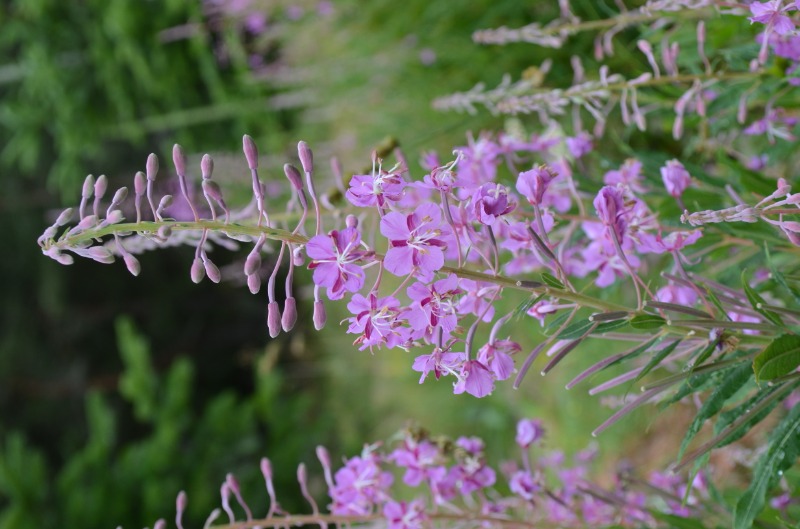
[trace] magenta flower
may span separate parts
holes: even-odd
[[[591,152],[593,148],[592,136],[586,132],[583,131],[574,137],[569,137],[565,138],[566,145],[571,155],[575,158],[580,158]]]
[[[753,16],[748,19],[752,22],[758,22],[766,25],[765,31],[769,32],[772,31],[780,35],[785,35],[793,31],[795,27],[793,19],[784,14],[788,11],[793,10],[797,7],[793,3],[785,6],[783,0],[771,0],[763,3],[757,2],[751,3],[749,7]]]
[[[439,280],[429,285],[419,282],[412,285],[407,289],[407,296],[415,302],[410,309],[407,317],[409,324],[416,332],[414,336],[415,339],[424,337],[430,341],[436,328],[441,326],[444,340],[448,340],[458,323],[458,317],[456,309],[457,297],[462,292],[458,287],[458,277],[451,273],[448,277]]]
[[[376,504],[381,503],[389,499],[388,490],[393,480],[392,474],[381,469],[377,455],[366,449],[361,457],[356,456],[347,461],[344,467],[338,470],[334,477],[334,486],[328,491],[333,502],[330,508],[332,514],[361,516],[371,514]]]
[[[458,375],[458,381],[454,386],[454,394],[460,394],[466,392],[478,398],[481,398],[491,394],[494,388],[494,382],[492,373],[488,367],[476,360],[468,360],[462,364],[460,373]]]
[[[696,291],[689,287],[677,285],[677,284],[672,283],[661,288],[657,291],[655,296],[658,301],[682,305],[689,307],[693,307],[698,298]]]
[[[424,503],[419,498],[409,502],[396,502],[391,500],[386,503],[383,508],[383,515],[387,522],[387,529],[422,529],[428,526],[428,518],[425,511]]]
[[[626,225],[623,214],[624,212],[624,204],[622,192],[617,187],[605,186],[598,193],[593,203],[599,218],[603,224],[607,229],[615,231],[619,241],[622,242],[625,233]]]
[[[685,247],[695,243],[701,237],[702,233],[699,229],[688,232],[673,232],[664,237],[659,233],[655,235],[645,232],[640,232],[639,237],[640,242],[639,249],[640,252],[662,254],[668,252],[676,252],[681,250]]]
[[[641,183],[642,177],[642,163],[635,159],[627,159],[619,169],[606,172],[603,178],[604,184],[614,186],[621,184],[628,186],[631,190],[637,193],[644,193],[646,190]]]
[[[463,293],[458,302],[457,311],[460,315],[472,314],[476,316],[482,316],[482,321],[487,322],[491,322],[494,317],[494,308],[491,304],[492,299],[499,287],[491,283],[485,282],[481,282],[462,278],[459,282],[459,286]]]
[[[447,245],[445,239],[450,236],[450,231],[442,221],[440,208],[434,203],[423,203],[412,213],[407,215],[399,212],[388,213],[381,219],[380,231],[390,242],[391,246],[384,259],[384,266],[390,273],[400,276],[406,275],[414,271],[424,282],[432,279],[433,273],[444,266],[444,249]]]
[[[466,495],[484,488],[494,485],[496,478],[496,474],[494,470],[485,464],[482,455],[469,454],[459,464],[451,468],[448,475],[454,480],[458,487],[461,494]]]
[[[459,185],[470,190],[486,182],[494,181],[496,175],[498,166],[500,162],[499,156],[500,152],[499,146],[486,137],[482,137],[475,141],[470,139],[468,146],[458,148],[463,158],[459,163],[458,182]]]
[[[379,168],[370,175],[352,175],[349,188],[346,192],[346,198],[353,204],[360,207],[371,207],[376,206],[383,208],[389,202],[398,202],[403,196],[403,191],[406,185],[400,174],[385,171]]]
[[[542,203],[545,193],[550,183],[557,176],[546,166],[539,166],[528,171],[520,173],[516,183],[516,190],[527,199],[530,204],[534,205],[538,205]]]
[[[559,308],[550,301],[544,300],[540,300],[531,306],[526,312],[526,314],[539,320],[542,327],[543,327],[546,316],[555,313]]]
[[[311,238],[306,246],[306,253],[312,261],[308,267],[314,270],[313,280],[316,285],[326,287],[328,296],[332,300],[341,299],[345,291],[354,292],[358,291],[364,284],[365,274],[357,262],[370,256],[370,252],[361,249],[361,237],[359,231],[355,228],[346,228],[340,231],[334,230],[327,235],[318,235]]]
[[[403,479],[404,483],[413,487],[417,486],[429,477],[429,470],[435,467],[440,459],[439,448],[430,442],[425,440],[417,441],[409,436],[404,441],[403,446],[396,449],[387,458],[398,466],[406,469]]]
[[[487,343],[479,350],[477,359],[491,370],[497,380],[507,380],[515,371],[514,361],[512,355],[522,350],[519,344],[510,340],[497,340],[492,343]]]
[[[370,292],[367,297],[358,294],[354,294],[347,306],[353,316],[347,320],[350,324],[346,332],[360,335],[353,343],[361,345],[360,350],[384,345],[388,348],[404,345],[409,339],[409,328],[402,326],[400,302],[395,298],[390,296],[378,298],[374,292]]]
[[[442,375],[455,374],[465,360],[465,353],[459,353],[447,352],[437,347],[429,354],[416,357],[412,366],[413,370],[422,373],[419,383],[423,383],[428,374],[432,371],[437,381]]]
[[[517,428],[516,441],[518,445],[524,449],[526,449],[543,438],[544,436],[544,429],[541,421],[534,419],[522,419],[517,424]]]
[[[691,177],[682,164],[677,160],[669,160],[665,166],[660,169],[662,179],[667,190],[672,197],[679,198],[691,183]]]
[[[509,481],[509,487],[511,491],[527,501],[532,501],[537,493],[541,491],[541,486],[531,474],[530,472],[521,470],[514,472]]]
[[[515,202],[510,201],[507,188],[499,184],[487,183],[479,187],[472,196],[472,204],[475,216],[482,224],[491,226],[495,224],[500,217],[514,210],[516,206]]]

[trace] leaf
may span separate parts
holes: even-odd
[[[753,362],[753,369],[756,375],[757,381],[770,380],[781,377],[793,372],[800,364],[800,337],[796,335],[781,335],[770,343],[763,352],[756,356]]]
[[[541,276],[542,281],[549,286],[554,287],[560,289],[565,289],[564,284],[551,274],[544,272]]]
[[[740,391],[749,381],[753,374],[748,364],[743,364],[729,371],[710,396],[705,401],[690,425],[680,447],[678,455],[678,459],[682,458],[685,451],[691,441],[699,431],[705,422],[705,421],[714,416],[720,411],[726,402]]]
[[[705,291],[708,298],[715,306],[724,317],[726,320],[730,320],[730,318],[727,313],[727,312],[718,298],[714,293],[713,290],[706,285],[701,283],[699,283]]]
[[[566,320],[570,317],[571,311],[564,311],[563,313],[558,315],[551,320],[545,327],[545,334],[548,334],[559,328]]]
[[[763,305],[767,305],[766,301],[754,290],[748,285],[746,277],[746,270],[743,270],[741,275],[742,283],[746,296],[755,311],[762,315],[771,322],[779,326],[785,326],[779,315],[772,311],[761,308]]]
[[[656,519],[665,523],[668,527],[678,529],[703,529],[707,528],[698,519],[683,517],[681,516],[653,511],[652,514]]]
[[[738,419],[750,413],[752,416],[733,431],[729,433],[720,442],[716,444],[715,448],[720,448],[728,445],[740,439],[745,435],[757,424],[767,417],[777,405],[780,401],[780,399],[772,401],[765,407],[755,413],[751,413],[754,408],[760,405],[764,401],[770,398],[778,388],[771,388],[770,390],[757,393],[752,397],[735,407],[720,413],[719,417],[714,426],[714,435],[717,436],[727,427]]]
[[[788,283],[785,277],[777,268],[771,257],[767,243],[765,241],[764,248],[767,262],[772,278],[788,292],[794,298],[795,302],[800,303],[800,292]]]
[[[518,319],[527,313],[528,310],[545,296],[545,292],[537,296],[533,296],[525,300],[516,307],[514,311],[514,315],[515,319]]]
[[[645,330],[657,329],[666,324],[666,320],[660,316],[648,314],[642,314],[637,316],[636,316],[630,320],[630,324],[634,329]]]
[[[641,379],[662,362],[668,355],[672,353],[677,346],[682,340],[678,339],[667,345],[661,350],[655,353],[653,356],[643,369],[636,377],[632,383],[634,383]]]
[[[776,484],[784,471],[795,463],[800,452],[800,406],[794,406],[787,416],[781,421],[771,434],[767,451],[759,460],[756,466],[752,480],[748,489],[738,502],[734,510],[733,525],[735,529],[746,529],[751,527],[755,519],[764,507],[767,492]]]
[[[570,324],[557,336],[558,339],[563,340],[571,340],[583,336],[589,328],[596,324],[587,318],[583,318],[578,321]]]

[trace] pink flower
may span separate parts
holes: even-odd
[[[691,177],[682,164],[677,160],[670,160],[660,171],[665,186],[670,195],[676,198],[680,197],[691,182]]]
[[[350,324],[347,333],[360,334],[353,344],[361,344],[360,349],[384,345],[389,348],[404,345],[409,339],[409,329],[401,325],[402,321],[400,317],[401,309],[399,301],[393,297],[378,298],[374,292],[370,292],[367,297],[355,293],[346,307],[354,315],[348,320]]]
[[[379,168],[370,175],[354,175],[350,181],[350,186],[346,193],[346,198],[353,204],[360,207],[368,207],[377,206],[383,208],[387,202],[397,202],[402,198],[404,188],[406,184],[400,174],[387,172]]]
[[[413,269],[424,282],[433,278],[433,273],[444,265],[444,255],[443,248],[447,246],[445,239],[451,235],[446,225],[442,223],[441,211],[437,205],[432,203],[423,203],[412,213],[407,215],[399,212],[390,212],[381,219],[380,228],[381,234],[390,240],[391,246],[384,259],[384,266],[391,273],[399,276],[408,275]]]
[[[516,207],[515,203],[509,200],[508,192],[506,188],[500,184],[486,183],[477,189],[473,195],[472,200],[472,204],[475,216],[482,224],[491,226],[495,224],[500,217],[512,211]]]
[[[593,151],[592,136],[583,130],[577,136],[565,138],[566,145],[571,155],[575,158],[580,158]]]
[[[462,292],[458,287],[458,276],[451,274],[445,278],[438,280],[429,285],[419,282],[412,285],[407,289],[407,296],[415,302],[408,313],[408,322],[417,333],[412,337],[416,339],[424,337],[428,340],[432,339],[433,333],[437,327],[441,327],[444,340],[448,340],[458,323],[458,316],[456,310],[456,297]]]
[[[645,232],[640,232],[639,237],[640,243],[639,250],[644,253],[653,253],[660,254],[668,252],[674,252],[682,250],[686,246],[693,244],[701,237],[702,233],[699,229],[688,232],[673,232],[664,237],[659,233],[655,235]]]
[[[514,361],[511,355],[521,350],[519,344],[510,340],[498,340],[486,344],[479,350],[477,359],[491,370],[495,376],[496,380],[507,380],[515,371]]]
[[[458,381],[454,386],[454,394],[460,394],[466,392],[478,398],[481,398],[491,394],[494,388],[494,382],[492,374],[488,367],[476,360],[468,360],[461,366],[461,371],[458,376]]]
[[[329,490],[329,494],[333,501],[330,512],[335,515],[347,515],[362,516],[372,513],[375,505],[388,499],[388,490],[393,480],[392,475],[380,469],[378,456],[366,448],[361,457],[356,456],[347,461],[344,467],[338,470],[334,477],[334,486]]]
[[[615,170],[609,171],[604,175],[603,180],[605,184],[614,186],[621,184],[628,186],[631,190],[637,193],[643,193],[647,190],[641,185],[642,173],[642,163],[635,159],[627,159],[619,170]]]
[[[342,299],[344,291],[357,292],[364,285],[365,273],[357,263],[371,254],[360,247],[361,239],[359,231],[355,228],[346,228],[340,231],[333,230],[327,235],[318,235],[311,238],[306,246],[306,253],[312,261],[309,265],[309,269],[314,269],[313,280],[316,285],[326,287],[328,296],[331,300]]]
[[[623,215],[624,211],[624,204],[622,192],[616,187],[608,186],[604,186],[598,193],[593,202],[597,215],[605,227],[616,232],[618,239],[621,243],[624,237],[626,225]]]
[[[430,469],[436,466],[440,458],[439,450],[435,445],[430,442],[425,440],[417,441],[410,437],[407,437],[402,446],[394,450],[388,459],[393,462],[398,466],[406,469],[403,479],[404,483],[410,486],[415,487],[428,478]]]
[[[537,493],[541,490],[541,486],[531,474],[530,472],[519,470],[512,475],[509,481],[509,487],[511,491],[527,501],[532,501],[536,493]]]
[[[386,503],[383,508],[383,515],[387,522],[387,529],[422,529],[428,526],[428,518],[425,511],[424,503],[419,498],[410,502],[396,502],[391,500]]]
[[[546,190],[550,183],[556,176],[547,166],[538,166],[531,170],[520,173],[516,183],[516,189],[521,194],[533,205],[538,205],[542,203]]]
[[[698,297],[696,292],[692,288],[675,284],[670,284],[670,285],[663,287],[656,292],[656,299],[661,302],[677,304],[692,307],[696,302]]]
[[[533,419],[522,419],[517,424],[517,428],[516,441],[519,446],[526,449],[544,437],[544,429],[541,421]]]
[[[780,35],[786,35],[795,29],[794,21],[783,13],[797,8],[794,4],[783,6],[783,0],[771,0],[763,3],[757,2],[751,3],[749,7],[753,16],[748,19],[752,22],[758,22],[766,25],[765,32],[773,31]]]
[[[465,359],[465,353],[457,353],[447,352],[437,347],[428,355],[422,355],[415,358],[412,369],[422,373],[419,383],[423,383],[428,374],[432,371],[437,380],[443,375],[452,374],[456,374],[456,370],[461,366]]]

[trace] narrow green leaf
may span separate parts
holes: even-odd
[[[545,293],[540,294],[540,295],[526,299],[515,308],[514,313],[514,318],[518,319],[527,313],[528,310],[545,296]]]
[[[795,303],[800,303],[800,291],[790,285],[787,281],[785,277],[777,268],[771,257],[767,243],[765,241],[764,248],[767,262],[772,278],[788,292],[794,299]]]
[[[678,459],[682,458],[685,451],[689,444],[699,431],[705,422],[710,418],[716,415],[720,411],[727,401],[742,390],[753,375],[749,365],[743,364],[729,371],[710,396],[705,401],[690,425],[680,447],[678,455]]]
[[[564,284],[554,276],[546,272],[542,272],[541,277],[542,281],[547,285],[552,287],[561,289],[565,289]]]
[[[657,366],[670,354],[671,354],[681,341],[681,339],[678,339],[667,345],[661,350],[656,352],[643,369],[635,378],[632,383],[634,383],[640,380],[644,377]]]
[[[795,463],[800,453],[800,406],[794,406],[787,416],[781,421],[771,434],[767,451],[759,460],[755,468],[753,477],[749,487],[735,507],[733,522],[734,529],[746,529],[750,528],[758,515],[763,509],[767,493],[777,482],[784,471]]]
[[[754,310],[755,310],[773,323],[780,326],[784,326],[784,323],[778,314],[772,311],[762,308],[762,306],[767,305],[766,301],[754,290],[748,285],[746,277],[746,270],[743,270],[741,276],[742,284],[747,298]]]
[[[701,523],[697,518],[690,518],[654,511],[652,513],[657,520],[665,523],[667,527],[678,529],[706,529],[706,526]],[[689,488],[690,492],[693,489]]]
[[[562,330],[562,332],[556,337],[561,340],[569,340],[578,338],[584,335],[589,328],[596,324],[591,321],[587,318],[582,318],[577,321],[572,323]]]
[[[697,356],[692,362],[692,372],[695,367],[700,365],[711,356],[716,349],[719,342],[716,340],[711,340],[706,346]]]
[[[723,315],[726,320],[730,320],[724,307],[718,298],[714,293],[712,289],[705,285],[701,283],[700,284],[705,291],[708,298],[717,309],[721,315]]]
[[[748,419],[718,443],[716,444],[715,448],[720,448],[728,445],[742,438],[757,424],[766,418],[774,409],[782,399],[773,400],[766,406],[759,409],[755,414],[750,411],[758,407],[772,396],[778,388],[771,388],[768,390],[757,393],[752,397],[735,407],[720,413],[714,427],[714,435],[716,436],[722,433],[724,429],[739,419],[749,414],[751,415]]]
[[[622,320],[619,320],[600,323],[597,326],[591,334],[602,334],[614,330],[628,326],[629,321],[625,319]]]
[[[550,321],[546,324],[545,329],[545,333],[548,334],[559,328],[569,317],[572,311],[567,310],[556,316]]]
[[[770,380],[784,376],[794,371],[800,364],[800,336],[794,335],[781,335],[770,343],[763,352],[756,356],[753,362],[753,369],[756,375],[757,381]]]
[[[634,329],[645,330],[657,329],[666,324],[666,320],[660,316],[648,314],[642,314],[637,316],[636,316],[630,320],[630,324]]]

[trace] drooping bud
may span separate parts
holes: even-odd
[[[298,144],[298,153],[304,172],[309,173],[313,172],[313,154],[306,142],[300,141]]]
[[[288,163],[284,165],[284,171],[287,178],[295,190],[299,191],[303,189],[302,178],[297,168],[292,165]]]
[[[256,145],[251,136],[247,135],[243,135],[243,150],[250,170],[254,170],[258,168],[258,151]]]
[[[157,233],[160,238],[165,240],[169,238],[172,234],[172,226],[163,225],[158,228]]]
[[[221,189],[217,183],[211,180],[206,179],[202,181],[202,185],[203,193],[209,197],[219,202],[223,200]]]
[[[134,276],[139,276],[141,269],[141,265],[137,258],[127,252],[123,257],[124,262],[129,272]]]
[[[282,329],[286,332],[291,331],[295,324],[297,319],[296,301],[294,297],[287,297],[284,305],[284,309],[281,321]]]
[[[172,151],[173,161],[176,171],[178,175],[186,175],[186,158],[182,148],[179,144],[175,144]]]
[[[260,269],[261,265],[261,261],[260,252],[255,247],[248,256],[245,262],[244,269],[245,275],[249,276],[254,274]]]
[[[190,272],[190,276],[192,281],[197,284],[201,282],[205,275],[205,269],[203,265],[203,261],[199,258],[195,258],[191,266]]]
[[[158,157],[154,153],[150,153],[147,159],[146,166],[146,177],[148,181],[155,181],[159,168],[159,164]]]
[[[261,281],[261,277],[257,274],[252,274],[247,276],[247,284],[249,289],[252,294],[256,294],[260,291]]]
[[[279,304],[275,301],[273,301],[268,304],[268,316],[267,320],[269,333],[271,338],[275,338],[280,334],[281,326],[281,314]]]
[[[93,227],[97,224],[98,220],[95,215],[87,215],[78,223],[75,229],[81,231]]]
[[[159,203],[156,213],[160,217],[164,210],[172,205],[173,199],[172,195],[167,194],[162,197]]]
[[[176,516],[175,521],[177,529],[183,529],[182,519],[185,511],[188,505],[188,497],[185,491],[180,491],[176,498]]]
[[[153,527],[153,529],[167,529],[167,525],[165,520],[164,519],[161,519],[157,520]]]
[[[538,166],[529,171],[521,172],[516,183],[516,189],[521,194],[533,205],[539,205],[542,201],[545,193],[550,183],[556,176],[547,166]]]
[[[94,260],[101,263],[105,264],[109,264],[114,263],[115,259],[112,253],[104,246],[93,246],[87,249],[87,255]]]
[[[313,312],[313,322],[316,330],[320,330],[324,328],[326,321],[326,313],[324,305],[321,300],[314,301]]]
[[[207,276],[213,283],[219,283],[221,279],[221,274],[217,266],[209,259],[205,258],[202,262]]]
[[[212,175],[214,164],[212,157],[208,154],[204,154],[201,160],[201,173],[204,180],[210,179]]]

